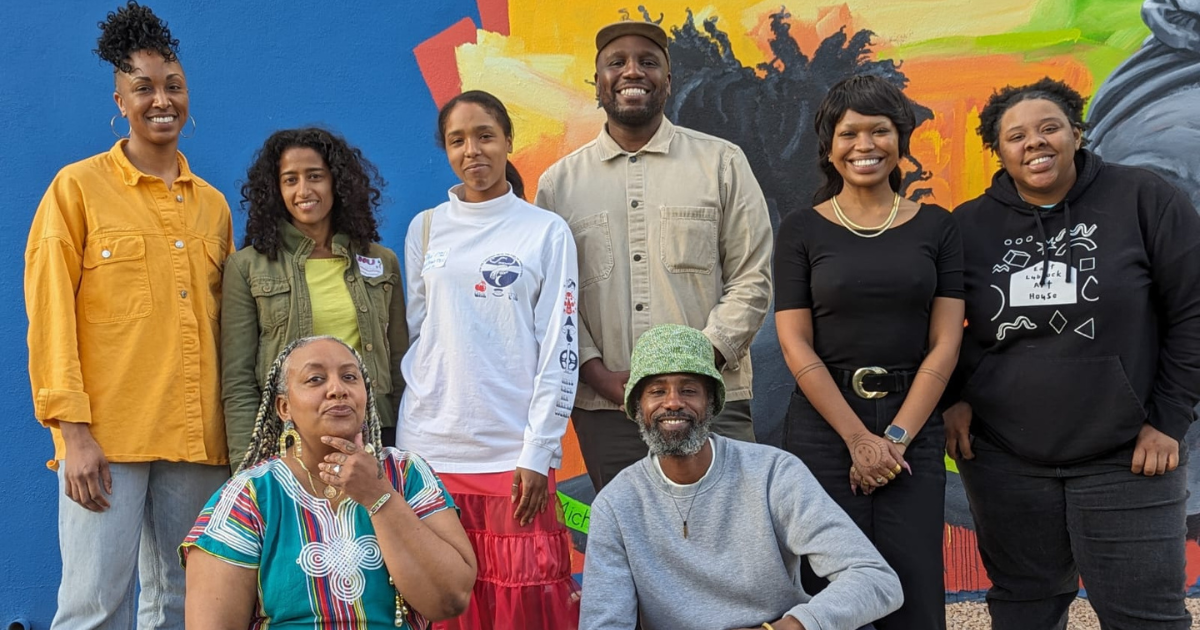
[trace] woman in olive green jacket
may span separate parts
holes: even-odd
[[[224,271],[221,351],[222,392],[230,460],[236,468],[248,446],[267,371],[282,348],[297,338],[327,334],[341,339],[361,352],[374,385],[385,446],[395,443],[396,408],[404,386],[398,365],[408,345],[399,261],[393,251],[379,244],[376,216],[383,183],[375,167],[341,137],[319,128],[278,131],[270,137],[257,154],[241,191],[248,217],[243,248],[229,258]]]

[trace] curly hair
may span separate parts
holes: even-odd
[[[134,52],[145,50],[156,52],[169,62],[177,62],[179,40],[172,37],[167,24],[155,15],[149,7],[140,5],[134,0],[130,0],[125,6],[107,14],[106,20],[98,23],[101,33],[94,51],[101,59],[113,65],[115,71],[130,73],[133,69],[128,60]]]
[[[833,197],[841,191],[844,184],[842,176],[829,160],[837,124],[849,109],[866,116],[886,116],[897,129],[899,156],[903,158],[909,157],[911,136],[917,124],[915,112],[911,102],[895,84],[881,77],[870,75],[857,75],[839,82],[832,86],[818,107],[813,125],[818,141],[818,166],[824,179],[814,195],[814,204],[820,203]],[[902,172],[898,164],[889,175],[889,183],[893,191],[900,192],[902,180]]]
[[[331,336],[312,336],[294,340],[283,349],[270,369],[255,420],[251,440],[237,472],[250,468],[273,457],[284,455],[283,451],[292,444],[279,445],[283,424],[279,417],[275,402],[278,396],[287,394],[287,381],[290,355],[297,349],[321,340],[333,340],[345,347],[354,357],[362,376],[367,395],[366,406],[367,417],[362,429],[363,443],[373,445],[376,457],[382,466],[383,456],[380,423],[375,403],[375,396],[370,377],[362,358],[357,351],[338,338]]]
[[[437,132],[435,140],[440,149],[445,150],[445,129],[449,115],[458,103],[471,103],[481,107],[498,122],[507,140],[512,141],[514,133],[512,120],[506,108],[498,98],[487,92],[479,90],[470,90],[456,96],[443,105],[439,111]],[[505,176],[512,189],[513,194],[519,198],[524,199],[524,186],[523,179],[511,160],[506,160]]]
[[[277,131],[272,134],[256,154],[241,188],[242,204],[248,215],[243,246],[250,246],[274,261],[282,242],[279,226],[281,220],[292,220],[280,192],[279,176],[280,160],[285,151],[292,148],[311,148],[320,155],[329,169],[334,183],[334,201],[330,216],[333,232],[347,234],[355,251],[363,251],[372,243],[380,241],[377,215],[382,195],[381,189],[386,185],[376,167],[342,137],[323,128],[312,127]]]
[[[1018,103],[1029,100],[1047,100],[1056,104],[1066,116],[1071,126],[1083,132],[1090,128],[1083,118],[1086,98],[1064,82],[1045,77],[1035,83],[1019,86],[1007,86],[995,92],[988,100],[980,114],[980,123],[976,131],[985,145],[994,153],[998,152],[1001,119],[1008,110]],[[1080,147],[1087,145],[1087,138],[1082,138]]]

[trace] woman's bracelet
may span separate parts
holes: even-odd
[[[392,498],[392,493],[385,493],[371,506],[368,508],[369,516],[374,516],[382,507],[385,504]]]
[[[769,623],[768,622],[764,622],[762,623],[762,627],[766,630],[774,630],[773,626]]]

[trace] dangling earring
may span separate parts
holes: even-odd
[[[182,128],[179,137],[184,139],[188,139],[194,136],[196,132],[197,128],[196,122],[193,116],[189,115],[189,121],[193,125],[193,130],[191,134],[186,135],[182,133]]]
[[[279,456],[284,458],[287,454],[288,444],[288,440],[291,439],[295,449],[293,456],[298,459],[302,457],[302,444],[300,436],[293,421],[289,420],[284,423],[282,432],[279,438]]]
[[[128,131],[124,136],[115,131],[115,121],[118,115],[114,115],[110,120],[110,128],[114,136],[120,139],[126,138],[130,135]]]

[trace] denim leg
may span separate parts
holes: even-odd
[[[51,625],[52,630],[128,630],[133,626],[135,577],[150,464],[109,464],[113,493],[108,498],[110,506],[105,512],[91,512],[66,496],[64,467],[60,461],[58,526],[62,564],[62,578],[58,594],[58,608]]]
[[[138,614],[138,630],[184,630],[185,575],[179,560],[177,549],[192,527],[200,511],[229,475],[227,466],[214,466],[190,463],[158,461],[151,464],[139,557],[139,571],[141,587]]]
[[[1078,575],[1067,530],[1065,481],[1057,476],[1054,468],[1032,465],[976,437],[973,446],[975,459],[958,461],[959,470],[969,501],[982,560],[992,585],[986,596],[993,630],[1063,630],[1066,626],[1068,609],[1078,592]]]
[[[1126,449],[1102,462],[1090,463],[1066,482],[1067,524],[1074,554],[1090,601],[1104,630],[1160,629],[1165,630],[1185,630],[1192,625],[1184,602],[1187,475],[1184,465],[1162,476],[1147,477],[1130,472],[1131,450]]]

